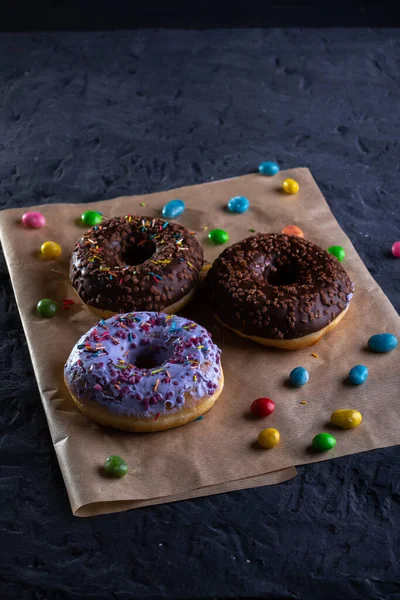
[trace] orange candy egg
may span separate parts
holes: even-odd
[[[304,234],[303,232],[298,226],[294,225],[289,225],[285,227],[284,227],[282,231],[283,234],[289,235],[293,235],[299,237],[304,238]]]

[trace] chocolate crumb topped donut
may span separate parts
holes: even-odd
[[[72,252],[70,262],[70,282],[83,302],[98,315],[107,318],[115,314],[136,311],[177,312],[191,299],[203,264],[203,249],[193,235],[182,225],[156,218],[127,215],[122,217],[115,217],[89,229],[78,242]]]
[[[326,333],[335,327],[345,315],[354,291],[354,285],[337,259],[314,244],[302,238],[280,234],[259,234],[228,247],[215,261],[206,278],[206,284],[210,297],[211,310],[224,325],[241,335],[264,345],[285,349],[298,349],[314,344]]]

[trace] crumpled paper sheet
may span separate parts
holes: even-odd
[[[367,339],[374,333],[386,331],[400,335],[399,318],[394,308],[372,277],[337,222],[308,170],[294,169],[270,178],[257,174],[142,196],[118,198],[93,204],[62,204],[31,208],[43,212],[47,220],[46,228],[29,231],[20,224],[23,209],[4,210],[0,216],[0,236],[53,441],[74,515],[87,516],[281,482],[297,474],[293,466],[397,444],[400,440],[398,401],[400,370],[398,349],[387,355],[373,354],[366,349]],[[250,228],[260,232],[280,232],[285,225],[295,224],[302,228],[306,238],[325,248],[333,244],[343,246],[347,254],[344,265],[357,287],[347,315],[338,327],[313,347],[295,352],[274,351],[243,339],[216,323],[207,310],[207,300],[201,292],[183,314],[208,327],[221,350],[226,385],[214,408],[200,420],[176,429],[154,434],[131,434],[103,428],[83,417],[73,403],[63,383],[63,366],[76,340],[96,322],[96,317],[79,303],[47,320],[36,315],[36,302],[46,296],[60,302],[63,297],[77,299],[67,280],[69,252],[84,230],[79,223],[80,214],[89,208],[101,211],[106,217],[127,214],[158,216],[163,205],[173,198],[182,198],[188,206],[179,221],[195,232],[205,251],[206,259],[211,263],[224,247],[211,245],[207,238],[209,229],[219,227],[229,232],[232,243],[251,235]],[[357,408],[365,417],[361,426],[353,430],[341,430],[329,425],[330,413],[339,408]],[[129,464],[129,474],[121,480],[103,478],[101,471],[105,458],[110,454],[122,455]],[[248,415],[251,401],[260,396],[270,396],[276,403],[276,410],[268,419],[257,420]],[[313,435],[324,430],[334,433],[338,445],[327,454],[314,454],[310,448]],[[281,434],[281,443],[272,450],[261,449],[256,442],[259,431],[265,427],[277,427]],[[367,383],[360,387],[350,386],[346,380],[350,367],[360,363],[368,366],[370,373]],[[303,388],[293,389],[286,383],[290,371],[301,364],[310,371],[310,382]],[[55,261],[42,260],[37,252],[45,240],[57,241],[63,248],[62,258]],[[228,200],[235,195],[245,195],[251,202],[251,209],[242,215],[229,213],[225,208]],[[300,191],[294,197],[281,192],[281,183],[287,176],[299,181]]]

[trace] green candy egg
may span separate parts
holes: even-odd
[[[336,440],[331,434],[327,433],[319,433],[313,438],[312,443],[313,448],[319,451],[326,451],[332,449],[336,444]]]
[[[229,234],[225,231],[221,229],[215,229],[211,231],[210,231],[208,235],[208,237],[214,244],[219,245],[226,243],[229,241]]]
[[[344,259],[346,255],[345,250],[340,246],[332,246],[327,249],[329,253],[336,257],[338,261],[342,262]]]
[[[40,316],[45,317],[47,318],[52,317],[56,314],[58,308],[57,303],[50,299],[43,299],[38,302],[37,307],[37,311]]]
[[[85,212],[81,215],[81,220],[84,225],[89,226],[94,226],[100,224],[102,221],[102,216],[99,212],[90,210]]]
[[[119,456],[115,455],[110,455],[106,460],[104,465],[104,469],[107,475],[111,477],[121,478],[125,476],[128,472],[128,466],[125,460]]]

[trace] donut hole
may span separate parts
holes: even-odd
[[[156,246],[151,240],[147,240],[142,243],[134,244],[128,244],[122,252],[122,259],[126,265],[135,266],[142,264],[151,258],[154,254],[156,250]]]
[[[134,357],[133,362],[137,368],[146,370],[147,369],[153,369],[162,366],[172,356],[174,349],[172,345],[167,348],[163,350],[156,352],[145,351]]]
[[[286,286],[295,284],[298,280],[299,274],[299,267],[294,263],[288,263],[277,267],[271,266],[266,273],[266,280],[269,285],[278,287],[282,286]]]

